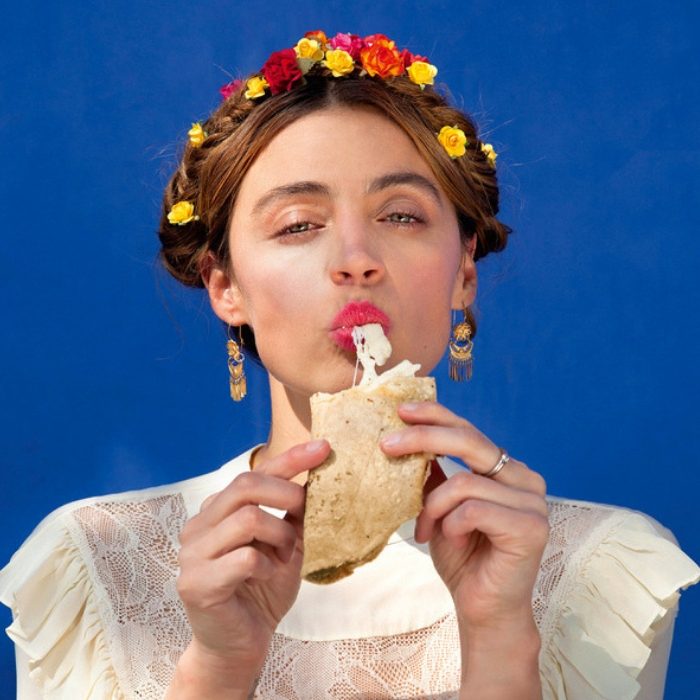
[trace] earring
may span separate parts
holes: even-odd
[[[232,400],[238,402],[242,400],[246,395],[247,391],[247,383],[244,368],[244,355],[241,353],[239,345],[231,336],[231,328],[229,325],[228,330],[227,352],[228,354],[228,361],[230,393]],[[239,329],[239,337],[240,347],[243,343],[240,327]]]
[[[464,308],[464,319],[459,323],[454,325],[452,329],[452,334],[449,344],[449,358],[448,362],[449,370],[449,377],[454,381],[459,382],[472,379],[472,368],[473,360],[472,355],[473,343],[470,339],[472,334],[472,330],[471,326],[467,320],[467,312]]]

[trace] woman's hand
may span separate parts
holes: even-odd
[[[326,441],[315,441],[297,446],[263,463],[253,471],[239,475],[223,490],[205,500],[199,513],[188,521],[181,534],[180,572],[177,587],[192,627],[193,639],[181,660],[175,682],[185,686],[199,683],[197,692],[207,691],[213,698],[216,686],[230,693],[225,697],[236,697],[231,691],[236,689],[245,697],[264,662],[272,636],[280,620],[295,601],[300,585],[300,570],[303,556],[302,527],[305,493],[303,487],[290,479],[321,464],[331,449]],[[266,512],[261,506],[287,511],[284,520]],[[171,692],[168,697],[189,697],[188,693]]]
[[[411,426],[384,439],[382,446],[387,455],[396,456],[425,451],[459,458],[471,468],[440,482],[432,477],[422,511],[417,520],[415,536],[418,542],[428,542],[436,569],[452,594],[459,623],[462,646],[463,672],[478,668],[492,685],[502,679],[505,685],[511,682],[503,676],[503,666],[517,670],[522,679],[525,666],[529,669],[533,684],[537,685],[536,668],[539,639],[532,612],[532,593],[549,532],[545,495],[546,486],[542,477],[513,457],[493,479],[482,476],[498,462],[501,450],[471,424],[437,403],[426,402],[401,406],[398,415]],[[491,697],[482,684],[479,697]],[[518,653],[523,665],[518,666]]]

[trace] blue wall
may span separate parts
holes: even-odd
[[[545,474],[553,494],[630,506],[651,514],[672,528],[689,554],[700,560],[697,528],[698,262],[700,134],[696,2],[603,3],[555,1],[401,2],[271,2],[255,12],[251,4],[219,1],[126,3],[113,0],[34,2],[17,3],[3,18],[0,64],[0,116],[3,336],[0,365],[3,407],[1,460],[4,506],[0,511],[0,562],[5,562],[42,516],[58,505],[80,497],[162,483],[209,471],[245,446],[264,439],[267,414],[264,377],[254,373],[250,397],[240,406],[228,400],[223,333],[201,294],[179,289],[155,264],[160,192],[188,127],[218,102],[217,88],[233,75],[257,69],[272,50],[291,45],[306,30],[382,32],[433,60],[458,102],[474,113],[500,155],[504,218],[516,229],[506,252],[482,263],[474,380],[468,386],[450,386],[443,366],[438,370],[440,396],[498,443]],[[700,595],[692,590],[683,599],[671,663],[667,698],[688,698],[698,689],[693,636],[700,623]],[[0,640],[0,679],[5,690],[13,673],[11,643]]]

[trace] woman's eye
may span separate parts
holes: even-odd
[[[301,234],[306,233],[312,230],[313,225],[309,222],[304,221],[300,221],[289,225],[283,228],[277,232],[278,237],[279,236],[290,234]]]
[[[412,214],[404,212],[394,212],[385,218],[392,223],[403,225],[416,223],[420,221],[418,217]]]

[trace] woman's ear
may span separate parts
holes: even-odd
[[[477,284],[477,272],[474,257],[477,239],[475,233],[462,249],[462,257],[455,281],[452,298],[452,308],[460,310],[470,306],[476,300]]]
[[[208,252],[200,266],[200,273],[205,286],[208,292],[211,306],[218,317],[231,326],[239,326],[248,323],[242,295],[239,287],[233,280],[230,274],[217,259],[212,252]]]

